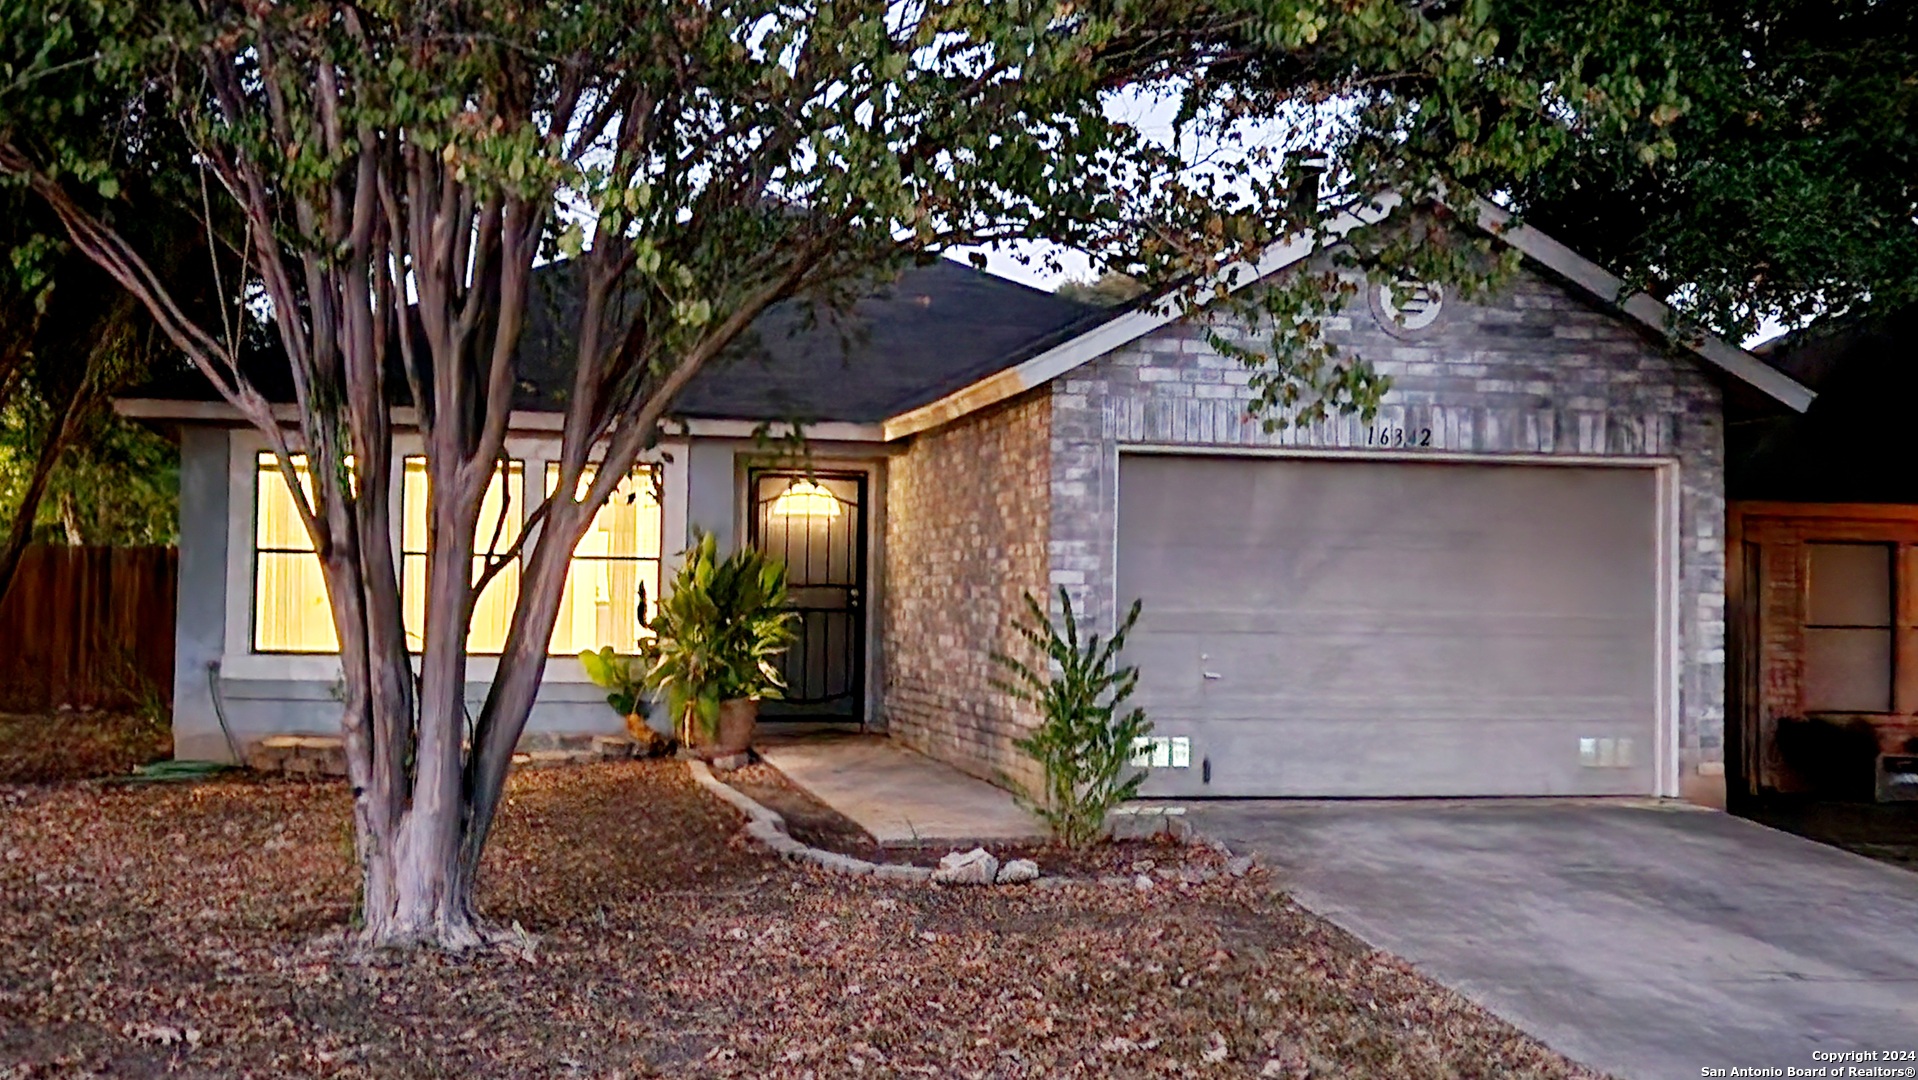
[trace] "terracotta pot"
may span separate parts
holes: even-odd
[[[734,698],[720,703],[716,737],[710,744],[702,747],[710,756],[717,757],[741,753],[749,749],[755,733],[759,701],[751,698]]]

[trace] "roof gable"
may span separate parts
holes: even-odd
[[[1749,353],[1710,334],[1678,340],[1671,332],[1669,306],[1642,292],[1622,297],[1623,281],[1534,228],[1514,223],[1511,214],[1484,200],[1476,200],[1477,224],[1605,307],[1690,351],[1701,363],[1745,383],[1800,413],[1815,396],[1809,389]],[[936,427],[1055,379],[1177,320],[1184,315],[1175,301],[1164,299],[1126,312],[941,398],[886,420],[883,437],[893,440]],[[1269,246],[1255,265],[1228,268],[1219,278],[1236,292],[1299,263],[1326,246],[1311,237],[1296,237]],[[1386,195],[1360,211],[1343,215],[1327,229],[1334,238],[1389,217],[1403,202],[1395,195]]]

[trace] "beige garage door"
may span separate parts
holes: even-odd
[[[1145,602],[1127,657],[1142,668],[1138,697],[1164,738],[1189,740],[1162,748],[1147,791],[1167,795],[1268,796],[1405,796],[1651,794],[1655,784],[1659,601],[1656,476],[1651,469],[1139,455],[1120,459],[1118,598]]]

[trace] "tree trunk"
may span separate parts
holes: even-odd
[[[462,837],[467,818],[463,778],[466,770],[466,636],[473,606],[473,526],[479,496],[458,490],[456,457],[448,468],[433,460],[434,482],[429,489],[424,643],[419,662],[417,732],[411,782],[403,810],[386,823],[384,835],[369,837],[364,910],[366,942],[375,946],[431,945],[456,950],[478,946],[483,940],[472,899],[473,875],[461,871]],[[386,663],[409,664],[404,651]]]
[[[65,449],[77,432],[93,399],[83,386],[77,388],[65,403],[59,419],[50,429],[11,523],[7,537],[0,547],[0,601],[4,601],[14,579],[25,548],[31,540],[33,524],[50,480],[51,473]]]
[[[73,546],[83,546],[85,541],[83,529],[80,524],[78,505],[73,493],[69,490],[63,490],[58,499],[58,507],[63,530],[67,544]]]

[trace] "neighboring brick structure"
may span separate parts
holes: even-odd
[[[1822,716],[1837,728],[1870,728],[1880,753],[1905,753],[1908,740],[1918,740],[1918,507],[1881,504],[1753,502],[1732,504],[1730,529],[1732,586],[1728,606],[1732,621],[1732,725],[1742,733],[1742,758],[1736,779],[1743,794],[1810,793],[1843,769],[1855,770],[1850,777],[1864,787],[1872,763],[1800,746],[1792,757],[1779,742],[1780,725]],[[1812,544],[1884,545],[1893,564],[1890,583],[1892,645],[1888,709],[1878,712],[1819,713],[1808,691],[1807,628],[1811,620]]]
[[[1723,759],[1724,665],[1723,430],[1720,389],[1694,359],[1529,270],[1502,293],[1476,305],[1449,299],[1435,324],[1422,330],[1387,333],[1374,305],[1359,300],[1328,324],[1328,337],[1395,380],[1372,427],[1431,432],[1432,451],[1676,458],[1680,471],[1680,776]],[[1118,449],[1127,444],[1365,449],[1368,425],[1355,416],[1268,434],[1245,416],[1250,372],[1210,347],[1201,328],[1176,322],[1054,381],[1052,403],[1051,582],[1067,589],[1095,627],[1108,631],[1112,623]]]
[[[1009,621],[1023,611],[1023,593],[1043,594],[1047,587],[1050,465],[1048,443],[1052,399],[1044,388],[920,436],[888,464],[883,650],[885,668],[884,711],[889,734],[909,746],[997,783],[1033,788],[1037,769],[1011,745],[1035,723],[1031,708],[991,686],[1000,673],[990,659],[991,650],[1009,646]]]

